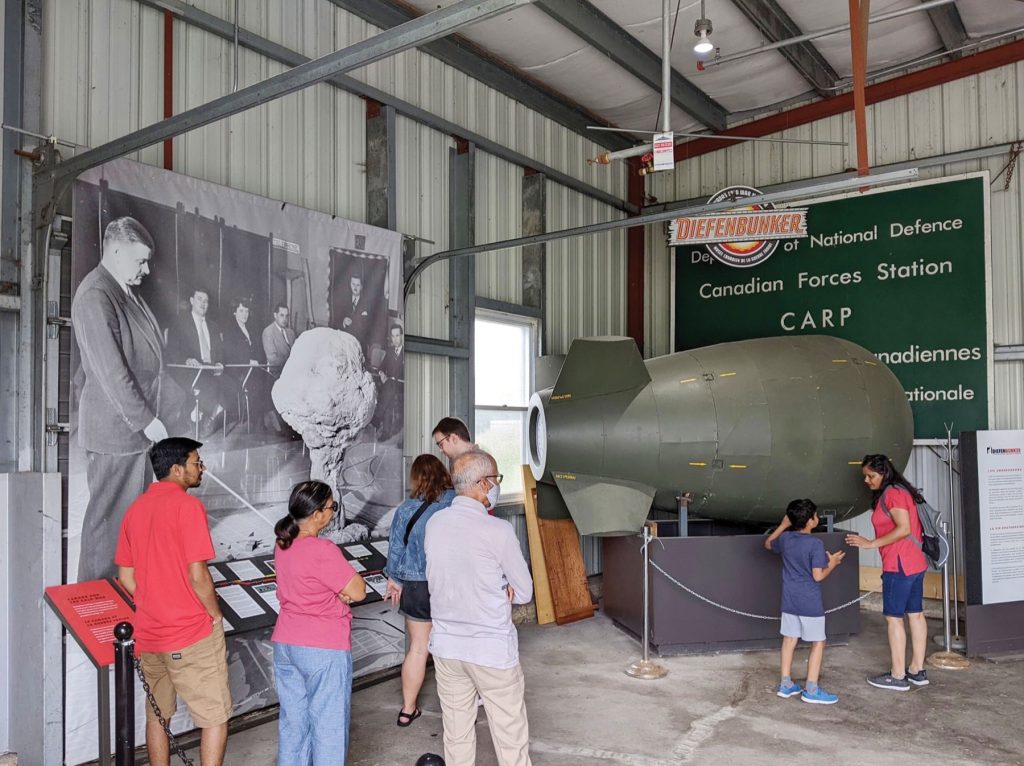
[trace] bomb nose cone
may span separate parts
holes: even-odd
[[[546,471],[547,448],[547,427],[543,399],[539,393],[534,393],[531,397],[528,412],[528,455],[530,468],[535,480],[540,481]]]

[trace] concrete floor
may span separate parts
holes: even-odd
[[[566,627],[520,625],[520,649],[526,678],[533,764],[565,766],[715,764],[781,763],[788,759],[839,766],[843,764],[1024,764],[1024,662],[975,662],[968,671],[928,670],[933,684],[904,694],[877,690],[864,683],[865,675],[884,671],[889,663],[883,616],[864,611],[862,633],[847,645],[827,649],[821,685],[841,698],[836,706],[820,706],[774,697],[778,657],[774,652],[657,659],[670,673],[659,681],[639,681],[626,676],[622,670],[638,656],[638,645],[600,612],[593,618]],[[424,715],[405,730],[394,725],[400,702],[400,682],[396,679],[354,693],[349,766],[412,766],[422,752],[443,753],[440,713],[430,670],[421,698]],[[256,766],[275,763],[276,722],[231,736],[226,766]],[[479,766],[496,764],[482,708],[477,730]],[[794,676],[802,678],[807,650],[798,651]],[[930,620],[933,634],[941,626]]]

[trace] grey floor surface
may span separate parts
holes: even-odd
[[[903,694],[877,690],[865,683],[865,675],[886,670],[888,654],[884,620],[878,613],[862,613],[862,632],[847,645],[827,649],[821,685],[840,696],[837,706],[820,706],[774,697],[778,658],[775,652],[656,659],[670,671],[666,679],[644,682],[627,677],[622,670],[638,656],[639,646],[600,612],[592,619],[566,626],[520,625],[521,656],[526,678],[533,764],[568,766],[627,764],[631,766],[672,766],[683,764],[815,763],[836,766],[843,764],[898,764],[904,766],[947,764],[1024,764],[1024,661],[996,662],[978,661],[967,671],[930,670],[932,685]],[[394,725],[400,702],[398,678],[353,694],[349,766],[412,766],[422,752],[442,753],[441,719],[431,670],[420,699],[425,714],[405,730]],[[232,736],[228,747],[227,766],[258,766],[275,763],[276,721]],[[496,764],[482,708],[478,721],[477,765]],[[799,649],[794,675],[802,678],[807,651]],[[941,626],[929,620],[933,633]]]

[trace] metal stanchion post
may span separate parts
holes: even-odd
[[[947,463],[950,513],[950,548],[952,584],[950,588],[952,601],[952,635],[948,647],[958,651],[964,650],[966,645],[960,635],[959,626],[959,571],[962,567],[959,554],[960,528],[957,522],[958,516],[955,505],[952,433],[953,424],[944,424],[947,432]]]
[[[643,607],[642,659],[631,664],[625,671],[626,675],[645,680],[652,680],[662,678],[667,674],[667,670],[662,666],[649,660],[649,614],[650,610],[649,587],[649,546],[652,538],[650,528],[645,525],[643,531],[643,585],[642,589]]]
[[[133,627],[129,622],[121,622],[114,627],[115,643],[115,766],[133,766],[135,762],[135,718],[134,709],[135,687],[134,682],[135,674]]]
[[[969,667],[970,663],[965,657],[951,650],[950,594],[948,572],[948,560],[942,567],[943,601],[944,651],[936,652],[927,658],[928,664],[934,667],[944,669],[965,669]],[[948,524],[944,521],[942,525],[944,532],[948,533]]]

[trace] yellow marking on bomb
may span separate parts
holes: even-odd
[[[719,374],[720,379],[721,378],[734,376],[738,373],[734,372],[724,372]]]
[[[688,463],[689,466],[698,467],[706,467],[707,463],[705,462],[692,462],[692,461]]]
[[[557,401],[568,400],[572,398],[572,393],[555,395],[551,396],[551,401]]]
[[[837,364],[842,363],[847,363],[850,361],[846,359],[833,359],[832,362]]]
[[[571,480],[577,480],[576,476],[572,474],[555,473],[554,476],[556,479]]]
[[[696,378],[687,378],[689,379],[684,379],[679,381],[681,385],[682,384],[694,382],[698,379]]]
[[[734,469],[744,469],[748,468],[748,466],[743,464],[731,464],[730,463],[729,468]]]

